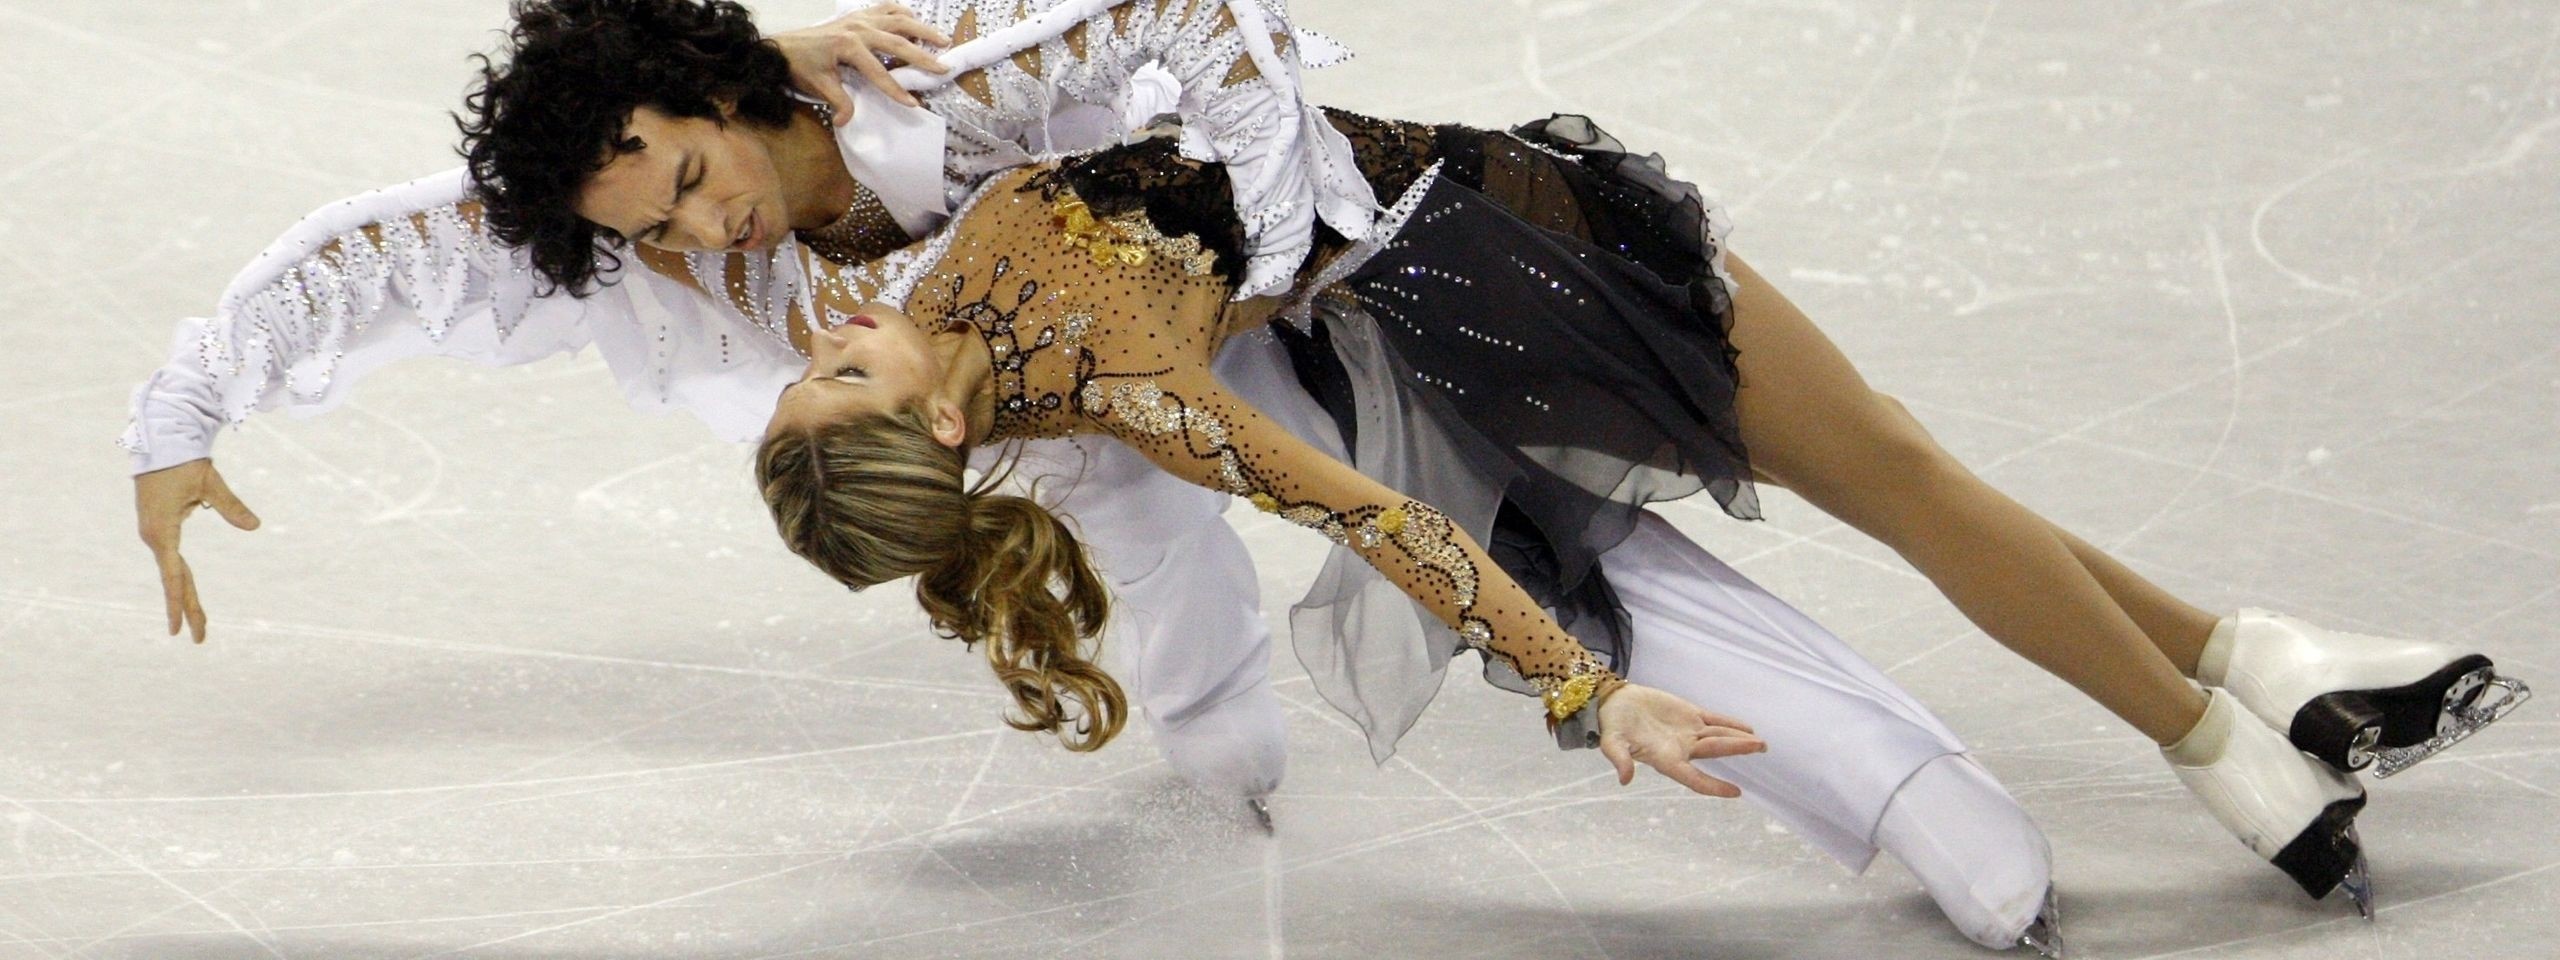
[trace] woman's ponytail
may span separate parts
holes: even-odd
[[[912,575],[920,603],[939,632],[982,651],[1020,713],[1006,722],[1025,731],[1054,731],[1070,751],[1096,750],[1121,732],[1128,707],[1121,687],[1089,658],[1086,641],[1097,638],[1109,614],[1109,595],[1068,526],[1031,499],[986,491],[1000,476],[963,490],[963,455],[932,438],[922,411],[902,410],[833,423],[808,431],[779,431],[767,437],[757,456],[757,480],[786,545],[840,582],[857,589]]]
[[[1090,751],[1110,741],[1125,726],[1126,698],[1116,681],[1085,655],[1085,641],[1098,635],[1108,615],[1108,594],[1069,528],[1035,501],[1019,496],[971,491],[967,531],[958,549],[943,563],[917,576],[917,599],[941,632],[973,645],[984,642],[983,652],[996,676],[1013,697],[1020,716],[1007,719],[1017,729],[1055,732],[1070,750]]]

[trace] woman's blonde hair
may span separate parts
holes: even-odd
[[[964,454],[935,440],[921,405],[766,436],[757,455],[758,485],[788,548],[854,590],[913,575],[918,600],[939,633],[974,647],[983,641],[985,656],[1022,715],[1005,719],[1018,730],[1053,731],[1070,751],[1097,750],[1120,732],[1128,710],[1124,693],[1083,651],[1084,641],[1097,637],[1109,612],[1108,594],[1069,528],[1039,504],[1025,497],[988,492],[1004,478],[993,474],[964,490]]]

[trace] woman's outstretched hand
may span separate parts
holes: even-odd
[[[1666,691],[1627,683],[1599,704],[1600,750],[1615,767],[1622,785],[1632,781],[1639,761],[1698,793],[1721,798],[1738,798],[1742,791],[1732,783],[1710,776],[1691,761],[1765,752],[1767,744],[1754,735],[1752,728],[1737,719],[1701,709]]]
[[[919,101],[892,78],[883,56],[934,73],[946,73],[949,69],[919,44],[949,47],[951,38],[922,20],[904,5],[892,2],[873,6],[815,26],[768,36],[789,61],[792,87],[829,105],[837,126],[850,122],[855,106],[840,77],[840,69],[853,69],[897,101],[915,107]]]
[[[175,636],[183,624],[191,629],[194,642],[205,642],[206,616],[198,597],[190,568],[180,553],[181,524],[198,507],[212,506],[227,522],[242,530],[256,530],[260,524],[258,517],[231,491],[209,459],[199,459],[134,477],[136,509],[141,539],[152,550],[163,584],[169,634]]]

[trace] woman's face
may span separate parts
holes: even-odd
[[[926,334],[907,317],[876,304],[841,327],[814,331],[809,340],[812,359],[800,379],[783,388],[766,431],[805,429],[870,413],[900,409],[931,399],[931,422],[937,439],[956,448],[965,438],[965,423],[957,406],[937,396],[950,371]],[[946,418],[951,434],[945,438]]]
[[[724,124],[707,118],[677,118],[646,105],[633,110],[623,133],[644,143],[643,150],[615,155],[581,190],[575,204],[578,215],[635,243],[676,251],[721,251],[770,248],[789,228],[788,207],[769,141],[755,126],[731,115]]]

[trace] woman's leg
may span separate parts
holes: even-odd
[[[1836,347],[1794,306],[1737,257],[1729,263],[1740,282],[1731,337],[1740,354],[1739,420],[1754,466],[1817,506],[1893,548],[1937,586],[1967,617],[2002,644],[2076,687],[2162,745],[2176,743],[2201,719],[2206,700],[2044,520],[1974,476],[1888,401],[1869,387]]]
[[[2200,655],[2219,618],[2178,598],[2128,568],[2106,552],[2055,525],[2051,529],[2084,568],[2183,676],[2196,677]]]
[[[2201,652],[2219,618],[2180,599],[2130,569],[2098,547],[2047,521],[2049,527],[2090,575],[2184,676],[2195,677]],[[1928,432],[1895,397],[1878,394],[1912,429],[1926,436]]]

